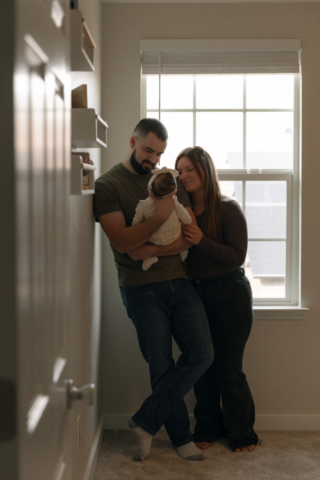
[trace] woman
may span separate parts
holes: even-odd
[[[200,147],[186,148],[178,155],[175,166],[179,174],[180,180],[191,197],[198,225],[190,224],[183,227],[185,238],[195,246],[188,251],[188,267],[205,306],[209,321],[215,354],[215,359],[212,365],[194,387],[196,399],[195,415],[196,423],[194,439],[198,447],[205,449],[220,436],[228,437],[230,448],[236,452],[245,452],[252,451],[258,442],[258,438],[253,429],[255,418],[254,402],[245,375],[242,370],[242,363],[245,345],[250,334],[253,318],[251,287],[242,267],[245,260],[247,249],[247,229],[245,217],[238,203],[232,199],[221,194],[217,174],[211,156]],[[222,398],[222,410],[220,404]]]

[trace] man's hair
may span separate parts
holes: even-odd
[[[154,133],[160,141],[166,142],[168,138],[168,133],[165,127],[159,120],[152,118],[144,118],[139,122],[135,128],[133,133],[137,135],[137,136],[141,138],[145,138],[148,134],[150,132]]]
[[[161,197],[162,196],[168,195],[173,192],[176,188],[176,181],[174,177],[169,173],[162,173],[158,175],[157,175],[154,180],[153,180],[151,189],[153,193],[157,196]]]

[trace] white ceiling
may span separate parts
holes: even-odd
[[[173,3],[171,4],[178,3],[237,3],[315,3],[320,2],[320,0],[100,0],[104,3],[117,3],[115,4],[125,3]]]

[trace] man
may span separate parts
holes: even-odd
[[[184,268],[179,253],[191,245],[181,237],[168,246],[144,245],[168,218],[175,206],[175,193],[164,198],[152,197],[156,207],[156,214],[139,224],[131,226],[138,201],[148,197],[148,182],[165,149],[168,136],[164,125],[156,119],[143,119],[137,125],[130,140],[130,148],[124,160],[97,179],[94,200],[95,215],[110,241],[118,270],[119,284],[124,305],[136,329],[141,351],[149,365],[152,393],[128,422],[138,445],[138,460],[144,460],[149,454],[152,438],[164,424],[175,449],[182,458],[190,460],[203,460],[204,456],[194,444],[190,430],[188,413],[183,398],[213,361],[213,349],[205,310],[196,291],[193,287]],[[179,202],[184,205],[195,223],[188,196],[180,183],[177,192]],[[153,256],[160,258],[147,272],[141,269],[141,260]],[[182,353],[175,364],[172,356],[172,335],[176,341]]]

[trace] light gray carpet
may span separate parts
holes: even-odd
[[[133,442],[131,431],[105,430],[103,440],[93,480],[183,480],[187,479],[202,480],[320,480],[320,432],[276,432],[266,431],[257,433],[263,444],[250,453],[233,453],[227,446],[226,441],[222,440],[215,443],[205,452],[206,460],[198,462],[185,461],[179,457],[173,449],[166,433],[161,431],[154,437],[150,457],[142,463],[131,460],[135,450]]]

